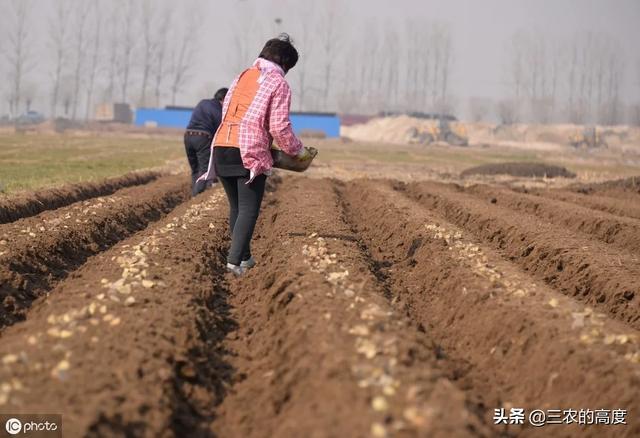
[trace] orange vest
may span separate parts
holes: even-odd
[[[260,85],[258,82],[260,75],[260,70],[255,67],[246,70],[240,75],[232,94],[224,117],[215,135],[213,142],[214,147],[239,147],[239,137],[240,123],[251,105],[256,95]]]

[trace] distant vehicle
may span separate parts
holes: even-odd
[[[37,124],[41,123],[45,121],[45,117],[40,113],[36,111],[29,111],[19,116],[16,120],[17,124],[24,125],[28,125]]]
[[[602,148],[606,148],[607,144],[603,137],[602,133],[594,126],[590,125],[583,128],[582,133],[577,133],[570,138],[570,142],[573,147],[580,149]]]
[[[443,142],[455,146],[468,146],[468,138],[466,130],[463,124],[458,122],[452,122],[448,119],[442,118],[430,119],[426,130],[421,130],[416,127],[410,128],[407,132],[407,142],[413,144],[420,144],[427,145],[436,142]]]

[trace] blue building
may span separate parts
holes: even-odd
[[[164,109],[146,108],[137,108],[135,114],[135,125],[138,126],[163,127],[185,129],[189,122],[193,108],[175,107],[168,107]]]
[[[296,112],[291,112],[291,119],[294,131],[297,135],[304,134],[315,134],[322,133],[329,138],[340,137],[340,119],[336,114],[332,113]],[[193,108],[179,107],[167,107],[164,109],[138,108],[135,113],[135,126],[141,126],[166,127],[184,129],[188,125]]]
[[[297,112],[292,112],[290,117],[294,131],[297,135],[305,133],[305,132],[311,134],[319,132],[324,133],[327,138],[333,138],[340,137],[340,119],[336,114],[332,113]]]

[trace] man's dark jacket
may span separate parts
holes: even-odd
[[[206,99],[199,102],[192,114],[187,130],[196,130],[208,132],[212,137],[215,133],[221,121],[222,113],[222,107],[220,102],[214,99]]]

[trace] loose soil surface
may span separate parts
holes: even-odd
[[[618,216],[640,219],[640,204],[639,200],[640,196],[622,191],[616,190],[601,194],[589,193],[579,193],[569,190],[540,190],[536,189],[532,190],[525,189],[520,192],[535,194],[538,196],[559,200],[585,207],[594,210],[598,210]]]
[[[575,232],[532,215],[523,214],[490,199],[479,199],[469,194],[461,186],[433,183],[398,185],[399,191],[405,191],[421,204],[439,213],[447,220],[471,232],[487,244],[502,252],[505,257],[515,262],[530,274],[568,296],[573,297],[627,323],[636,328],[640,328],[640,260],[640,255],[634,252],[619,249],[592,236]]]
[[[181,175],[163,177],[146,185],[119,190],[110,196],[95,198],[55,210],[47,211],[39,215],[0,225],[0,317],[0,328],[24,318],[25,312],[33,300],[46,293],[59,281],[83,263],[92,255],[100,252],[128,236],[144,228],[151,222],[157,220],[190,195],[186,178]]]
[[[636,194],[640,194],[640,176],[634,176],[632,177],[599,183],[585,184],[579,184],[572,187],[574,191],[587,194],[601,192],[606,192],[620,190]]]
[[[360,179],[345,181],[288,176],[270,178],[252,249],[259,264],[240,279],[224,272],[229,238],[227,200],[219,186],[189,200],[185,175],[165,178],[0,225],[0,277],[3,302],[0,342],[0,411],[11,413],[62,413],[65,436],[171,437],[175,436],[266,437],[402,437],[639,436],[640,380],[640,287],[639,218],[627,212],[625,198],[638,195],[615,186],[589,195],[571,189],[518,191],[503,187]],[[496,408],[553,409],[627,409],[627,426],[493,425]]]
[[[626,206],[625,202],[616,201],[618,209],[613,209],[609,212],[594,211],[586,206],[558,200],[545,198],[543,194],[537,195],[517,193],[510,190],[482,185],[476,185],[465,189],[466,193],[470,193],[481,199],[486,200],[497,206],[501,206],[533,216],[541,220],[560,225],[567,229],[575,231],[576,235],[583,235],[587,237],[595,237],[602,241],[632,252],[640,252],[640,220],[634,218],[622,217],[614,212],[624,210]],[[640,208],[640,195],[638,200]]]
[[[485,408],[521,406],[528,410],[546,406],[571,406],[601,404],[636,404],[634,392],[638,390],[638,332],[630,326],[612,320],[604,314],[560,294],[553,288],[538,282],[502,253],[484,245],[482,239],[468,227],[457,227],[436,212],[416,203],[402,186],[387,182],[360,182],[354,187],[341,187],[340,191],[344,196],[346,213],[371,256],[371,263],[399,306],[440,343],[443,353],[456,365],[450,371],[457,385],[479,396]],[[569,427],[562,430],[545,429],[545,436],[583,434],[587,436],[604,436],[610,432],[604,427],[580,431]],[[506,431],[519,436],[540,436],[537,429],[512,428]],[[622,374],[630,377],[621,381],[616,377]]]
[[[107,196],[122,188],[148,183],[160,177],[162,173],[151,171],[134,172],[99,182],[89,182],[65,185],[58,188],[45,189],[30,193],[24,193],[4,199],[0,198],[0,224],[11,222],[23,218],[33,216],[44,211],[60,208],[76,202],[100,196]]]

